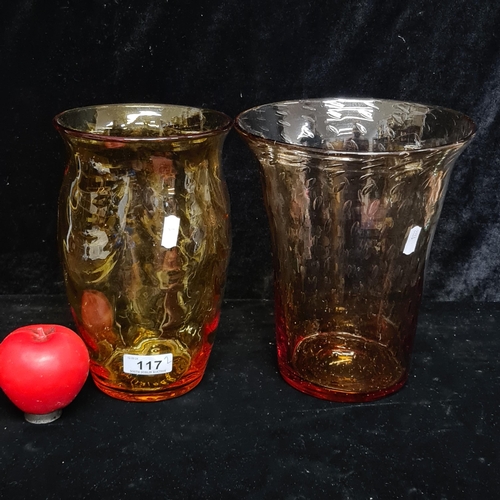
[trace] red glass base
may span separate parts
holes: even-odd
[[[337,402],[344,402],[359,403],[377,400],[394,393],[401,389],[405,384],[408,378],[408,374],[392,386],[386,388],[371,392],[360,393],[348,392],[343,391],[320,386],[309,382],[299,377],[288,368],[284,368],[280,367],[280,372],[285,381],[290,385],[301,392],[322,399]]]
[[[116,399],[132,402],[154,402],[166,400],[181,396],[195,388],[201,381],[204,375],[204,371],[193,373],[188,377],[183,377],[182,380],[168,388],[154,391],[149,389],[142,392],[136,389],[130,390],[104,382],[101,377],[90,371],[95,384],[104,393]]]

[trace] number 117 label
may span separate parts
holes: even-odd
[[[139,375],[153,375],[169,373],[172,371],[173,365],[173,356],[171,352],[166,354],[154,355],[133,355],[125,354],[123,357],[123,370],[125,373]]]

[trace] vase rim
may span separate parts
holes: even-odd
[[[99,141],[127,143],[148,142],[170,142],[182,140],[197,139],[205,138],[226,133],[230,130],[233,125],[233,119],[226,114],[220,111],[212,109],[185,105],[142,102],[135,103],[116,103],[92,105],[71,108],[57,114],[53,119],[53,125],[59,132],[63,132],[68,135]],[[167,110],[178,111],[180,116],[182,112],[189,113],[193,116],[198,113],[206,116],[210,115],[217,118],[217,124],[210,128],[197,130],[193,129],[167,135],[157,135],[153,136],[139,135],[134,136],[128,135],[119,135],[107,134],[83,129],[83,121],[81,127],[68,124],[63,121],[70,115],[94,110],[97,111],[127,109],[127,108],[139,110],[141,107],[144,110]]]
[[[413,153],[424,153],[433,151],[444,150],[459,146],[465,146],[472,140],[477,131],[476,123],[466,114],[447,107],[404,100],[363,97],[336,96],[336,97],[302,98],[271,102],[249,108],[237,114],[234,120],[234,127],[237,132],[246,139],[292,150],[296,150],[328,156],[346,157],[351,156],[386,156],[406,156]],[[445,112],[456,115],[469,125],[469,130],[458,140],[434,146],[427,146],[402,150],[363,151],[335,149],[299,144],[295,142],[289,142],[285,139],[279,140],[261,135],[249,130],[242,123],[242,119],[247,115],[260,109],[270,108],[274,106],[287,106],[297,104],[323,104],[334,101],[355,102],[366,102],[383,103],[397,105],[406,105],[426,108],[430,111],[436,111]]]

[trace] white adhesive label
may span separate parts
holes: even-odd
[[[164,248],[169,249],[175,247],[177,244],[178,235],[180,224],[180,218],[174,215],[169,215],[164,218],[164,222],[162,236],[161,244]]]
[[[414,226],[409,232],[407,237],[403,251],[404,255],[409,255],[413,253],[415,250],[422,227],[418,226]]]
[[[173,353],[166,353],[168,354],[152,355],[131,355],[127,354],[123,355],[123,369],[124,373],[139,375],[153,375],[169,373],[172,371],[173,365]]]

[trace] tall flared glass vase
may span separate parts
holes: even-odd
[[[276,327],[279,370],[286,381],[299,390],[321,398],[339,401],[365,401],[378,398],[398,390],[407,381],[426,264],[454,162],[473,136],[476,126],[467,116],[451,110],[412,103],[371,99],[338,99],[332,98],[273,103],[248,110],[236,119],[236,128],[258,158],[271,231],[274,262]]]
[[[68,162],[60,194],[59,239],[68,297],[77,328],[87,345],[91,356],[91,374],[97,386],[108,395],[128,401],[156,401],[181,395],[196,386],[203,377],[217,328],[230,248],[229,206],[226,186],[221,169],[221,149],[232,122],[226,115],[215,111],[172,105],[118,104],[74,109],[60,114],[53,120],[68,149]]]

